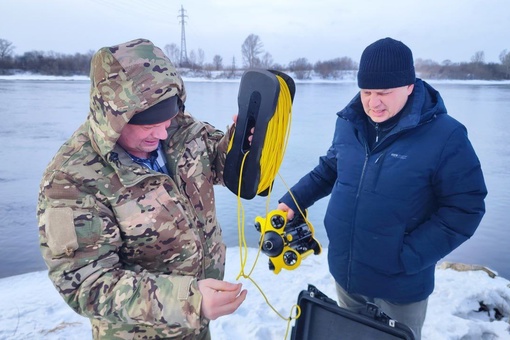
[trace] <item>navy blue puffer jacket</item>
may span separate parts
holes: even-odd
[[[410,303],[426,299],[434,290],[434,269],[438,261],[472,236],[479,224],[485,211],[484,200],[487,194],[480,163],[468,138],[466,128],[447,113],[440,94],[424,81],[417,79],[414,90],[396,125],[373,150],[369,150],[366,137],[366,115],[363,110],[359,94],[339,113],[332,145],[325,156],[321,157],[318,166],[307,174],[291,189],[301,208],[307,208],[320,199],[331,194],[324,221],[329,240],[328,259],[330,271],[337,283],[349,292],[399,303]],[[297,211],[296,205],[287,193],[280,201]]]

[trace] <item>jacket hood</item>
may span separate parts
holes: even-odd
[[[168,98],[177,95],[180,100],[180,111],[183,111],[186,94],[182,79],[173,65],[160,48],[156,47],[151,41],[144,39],[137,39],[118,45],[101,48],[92,58],[90,76],[91,80],[90,103],[90,112],[88,117],[90,138],[96,151],[104,156],[112,151],[123,128],[134,115]]]
[[[447,111],[440,93],[427,83],[417,78],[415,84],[413,92],[409,97],[408,101],[401,112],[402,115],[398,123],[399,129],[407,129],[419,125],[432,119],[439,114],[446,114]],[[351,122],[358,127],[363,125],[366,119],[366,114],[361,103],[360,92],[350,101],[344,109],[337,113],[339,117],[341,117]]]

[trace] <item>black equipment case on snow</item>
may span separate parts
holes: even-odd
[[[414,336],[412,330],[407,326],[392,319],[378,308],[375,304],[367,303],[367,308],[365,312],[361,313],[357,313],[338,306],[336,302],[327,296],[312,285],[308,284],[308,291],[302,290],[298,297],[298,302],[301,312],[300,317],[296,320],[292,330],[291,340],[308,340],[359,339],[392,340],[399,339],[414,340]]]

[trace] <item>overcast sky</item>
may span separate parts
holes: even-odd
[[[306,58],[312,63],[347,56],[357,62],[364,48],[375,40],[389,36],[404,42],[412,49],[415,58],[430,59],[439,62],[449,59],[453,62],[469,61],[477,51],[483,51],[487,62],[498,62],[502,50],[510,51],[510,0],[264,0],[249,1],[237,0],[0,0],[0,38],[14,43],[14,54],[19,55],[29,51],[51,51],[68,54],[83,53],[141,37],[149,39],[162,48],[171,42],[181,46],[181,28],[179,13],[182,4],[187,16],[185,28],[187,52],[204,50],[206,62],[211,62],[215,55],[221,55],[224,65],[230,65],[234,56],[238,65],[242,64],[241,47],[248,34],[258,35],[263,45],[263,51],[271,54],[274,62],[285,65],[298,58]]]

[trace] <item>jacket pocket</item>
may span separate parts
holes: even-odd
[[[75,228],[73,210],[68,207],[62,207],[60,208],[48,208],[46,211],[46,231],[47,243],[54,257],[68,256],[72,256],[78,248],[78,240]]]
[[[399,226],[386,226],[379,229],[369,230],[365,229],[355,233],[353,244],[353,260],[358,261],[366,265],[383,274],[397,274],[405,271],[400,260],[400,255],[403,244],[403,232]]]

